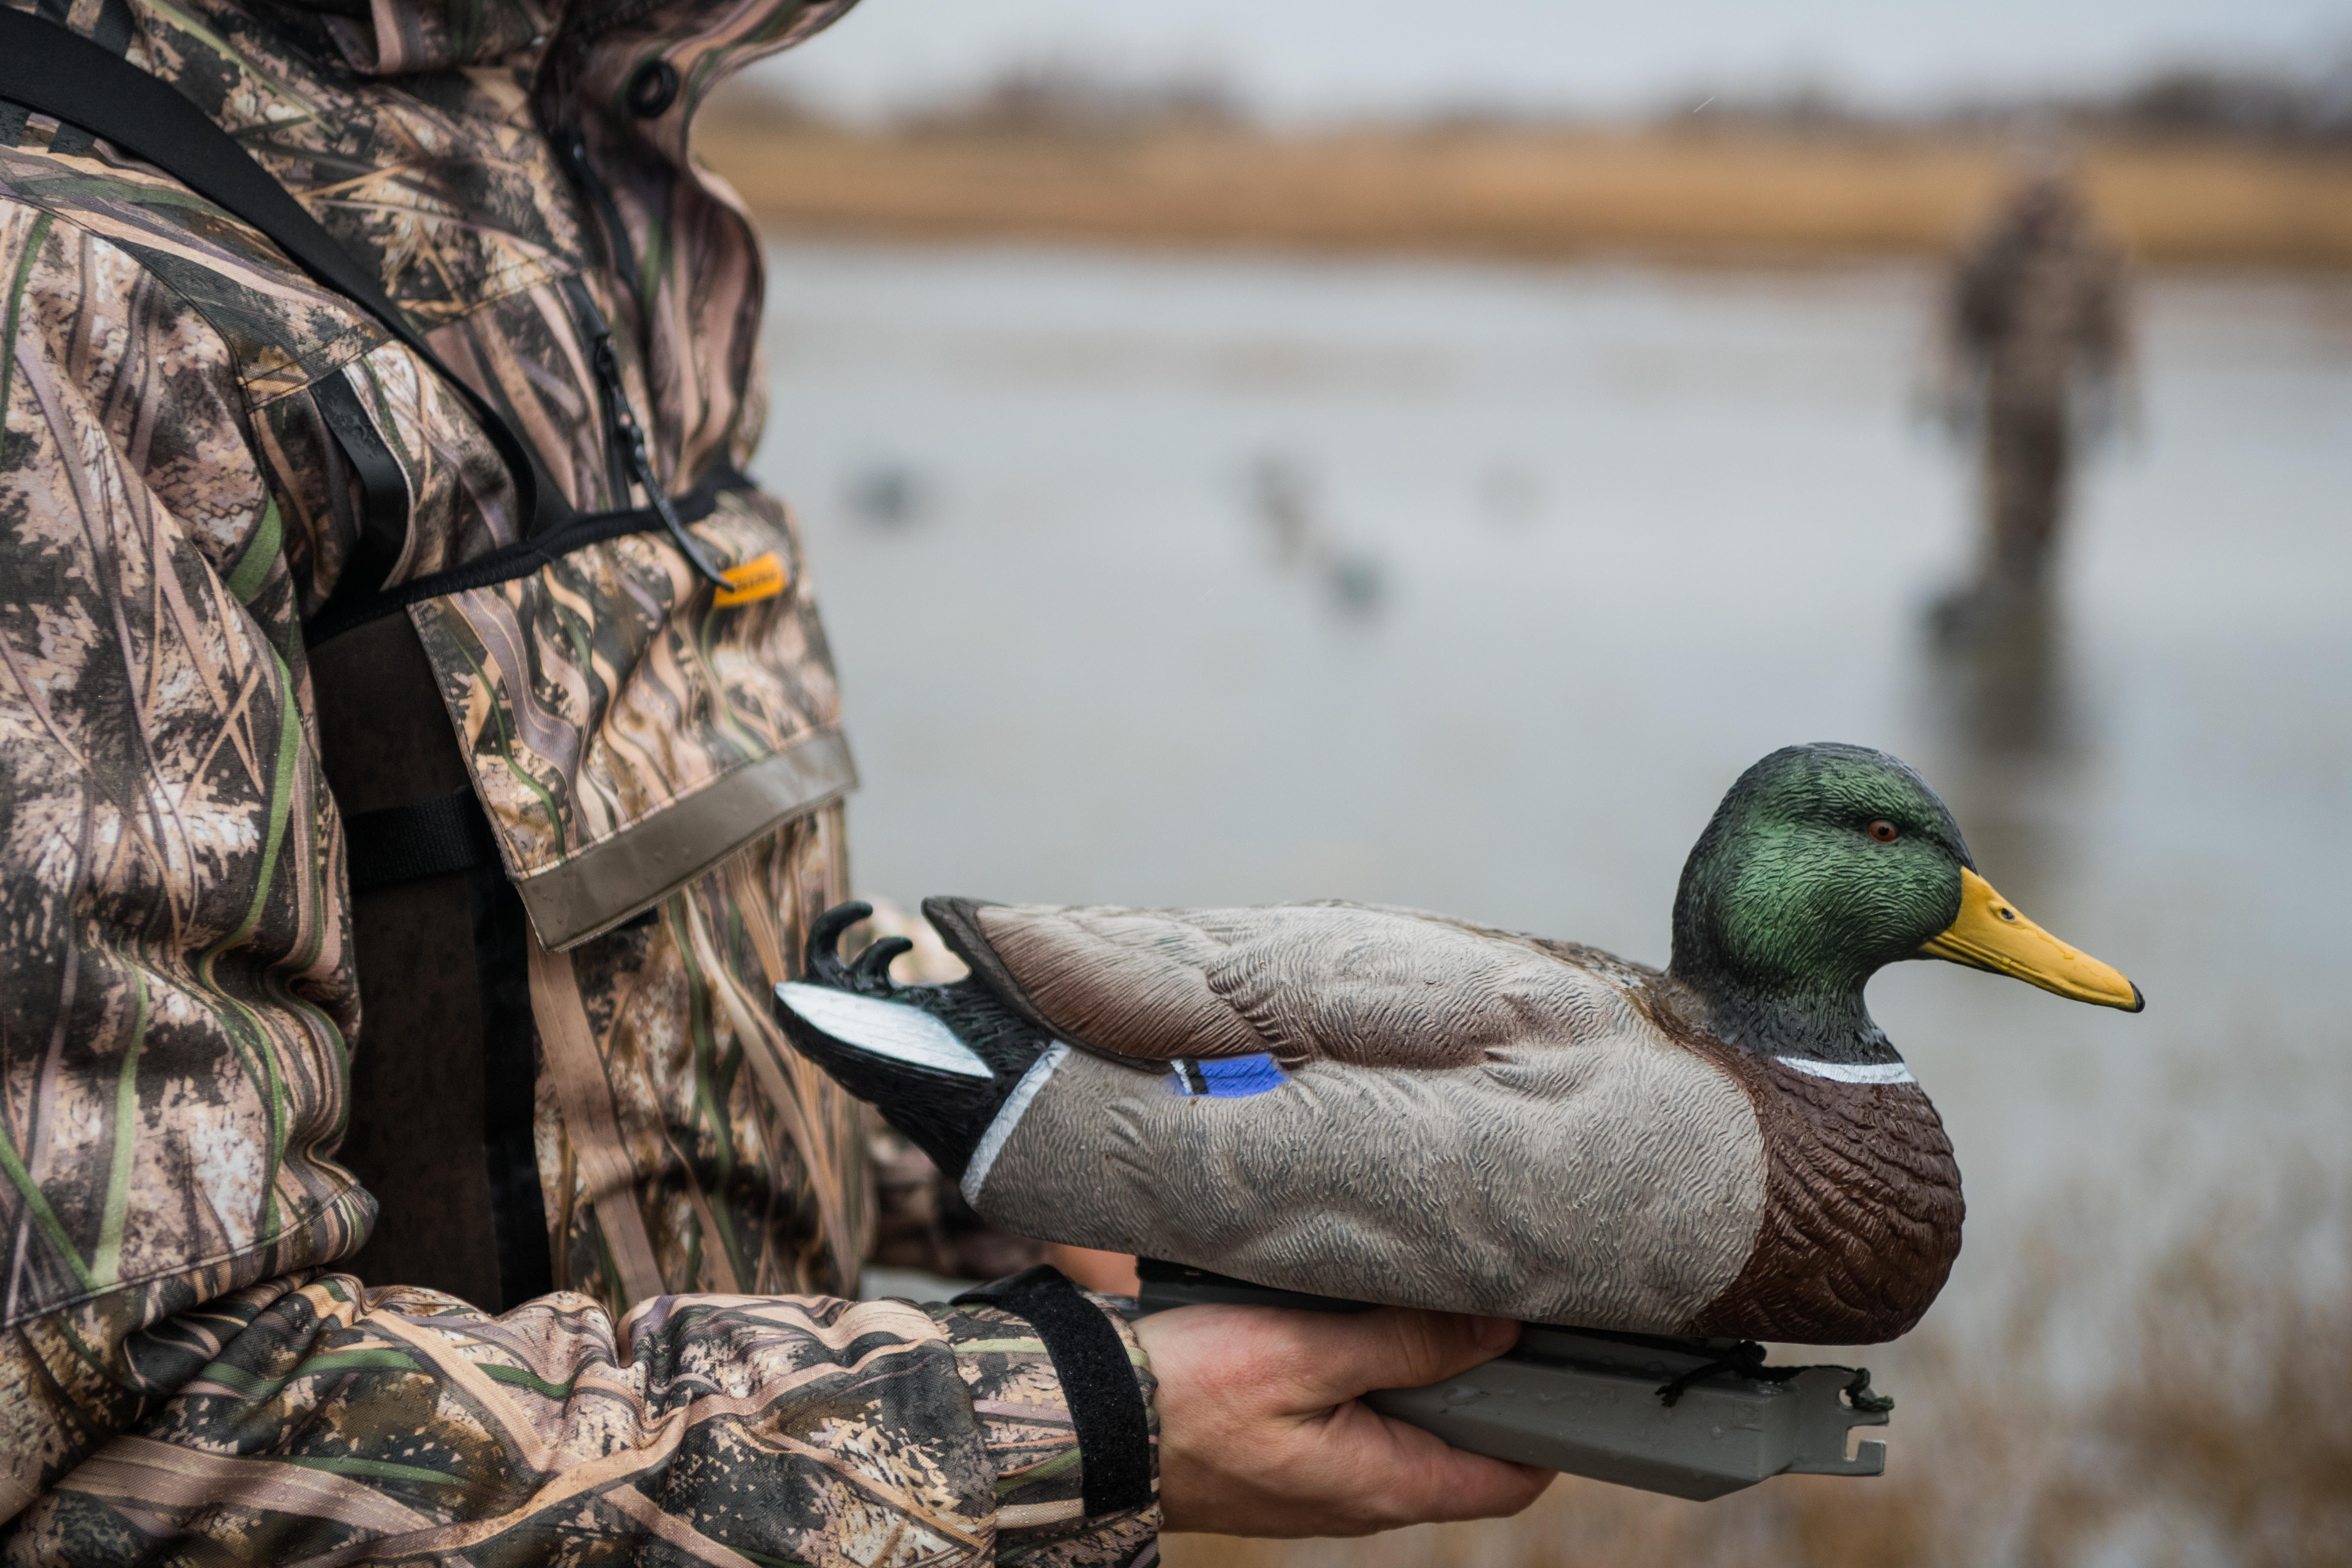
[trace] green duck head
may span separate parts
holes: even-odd
[[[1895,1055],[1863,1005],[1864,987],[1879,967],[1902,959],[1934,957],[2011,975],[2062,995],[2137,1013],[2144,1004],[2137,987],[2113,968],[2064,944],[2030,921],[1979,876],[1953,816],[1915,770],[1888,754],[1851,744],[1818,743],[1777,751],[1745,772],[1727,793],[1685,863],[1675,909],[1672,974],[1699,994],[1708,1008],[1707,1026],[1720,1037],[1760,1051],[1842,1062],[1885,1061]]]

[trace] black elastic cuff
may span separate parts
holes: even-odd
[[[1052,1265],[1040,1265],[956,1296],[954,1304],[986,1304],[1027,1320],[1045,1346],[1062,1385],[1080,1454],[1083,1507],[1088,1517],[1148,1506],[1151,1500],[1152,1459],[1146,1403],[1122,1339],[1107,1316]]]

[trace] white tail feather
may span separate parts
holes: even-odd
[[[787,982],[774,987],[779,1000],[804,1021],[835,1038],[877,1056],[932,1070],[983,1079],[994,1077],[991,1068],[934,1016],[919,1008],[825,987]]]

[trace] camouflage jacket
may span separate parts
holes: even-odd
[[[1021,1321],[995,1310],[845,1302],[875,1223],[857,1109],[787,1048],[764,1002],[814,917],[845,892],[839,798],[852,781],[827,656],[789,517],[756,491],[730,490],[695,533],[723,563],[775,559],[761,595],[722,608],[659,532],[593,543],[528,575],[417,604],[406,612],[509,883],[527,913],[537,1088],[524,1112],[555,1289],[494,1317],[450,1295],[336,1269],[366,1242],[376,1205],[336,1156],[353,1113],[352,1062],[418,1044],[370,1032],[356,975],[343,818],[327,784],[306,624],[369,542],[350,427],[396,462],[409,521],[385,581],[406,582],[512,542],[520,525],[508,473],[461,399],[364,313],[316,285],[253,229],[115,146],[4,103],[0,105],[0,1550],[10,1561],[941,1563],[1128,1563],[1150,1557],[1157,1509],[1085,1518],[1078,1454],[1050,1358]],[[397,300],[442,359],[504,411],[580,509],[632,506],[598,394],[613,374],[672,490],[749,453],[760,426],[760,250],[732,196],[688,160],[689,116],[728,69],[816,31],[847,0],[36,0],[39,11],[166,80],[240,140]]]

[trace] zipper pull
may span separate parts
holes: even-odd
[[[677,517],[650,463],[644,434],[631,413],[621,382],[616,356],[608,330],[599,334],[591,358],[607,413],[610,437],[614,437],[631,477],[644,489],[651,507],[687,559],[701,576],[722,589],[734,587],[732,581],[714,564]]]
[[[735,587],[734,581],[709,560],[696,539],[688,533],[654,474],[646,449],[643,435],[632,423],[627,430],[627,454],[639,483],[644,486],[651,506],[685,556],[701,576],[723,590]]]

